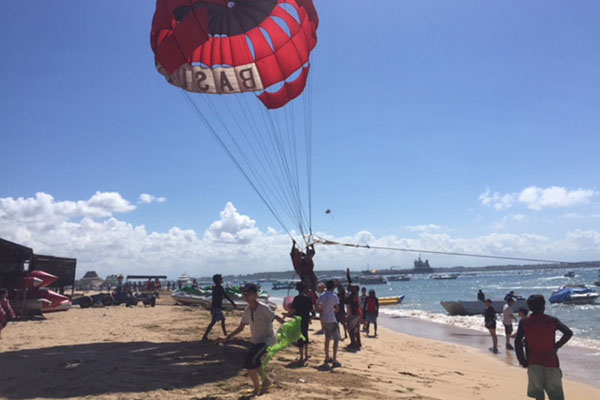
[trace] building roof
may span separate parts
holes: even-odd
[[[82,279],[101,279],[95,271],[89,271],[87,272],[86,272]]]

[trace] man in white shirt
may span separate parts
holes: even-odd
[[[326,282],[326,292],[322,295],[319,298],[316,305],[317,310],[321,313],[321,318],[325,335],[325,360],[324,365],[331,363],[332,368],[341,367],[341,363],[337,362],[337,353],[340,337],[338,324],[335,313],[339,311],[339,300],[337,295],[333,291],[335,287],[335,282],[332,280]],[[334,342],[333,347],[333,358],[329,358],[329,349],[331,338]]]
[[[244,362],[244,368],[248,369],[248,374],[254,386],[253,394],[256,395],[266,392],[271,382],[265,374],[261,388],[260,381],[260,372],[262,364],[262,357],[266,352],[268,347],[276,343],[276,336],[273,327],[273,319],[283,324],[284,320],[278,316],[267,306],[258,301],[258,290],[256,285],[248,282],[243,288],[244,297],[248,305],[244,311],[242,317],[240,324],[236,329],[224,338],[220,338],[219,342],[225,342],[244,330],[246,325],[250,325],[252,345]]]
[[[506,342],[506,348],[509,350],[513,350],[514,348],[510,343],[511,336],[513,329],[513,324],[512,326],[513,320],[517,322],[517,318],[514,316],[513,307],[515,301],[513,297],[509,297],[506,304],[503,307],[503,322],[505,330]]]

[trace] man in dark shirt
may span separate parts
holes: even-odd
[[[299,294],[295,296],[290,309],[288,313],[284,314],[286,316],[299,316],[302,318],[301,327],[301,331],[305,338],[305,340],[300,339],[298,343],[300,354],[299,362],[305,364],[308,359],[308,329],[310,322],[310,315],[313,310],[313,304],[311,299],[308,295],[307,286],[302,282],[297,282],[296,287]]]
[[[215,274],[213,277],[214,286],[213,287],[211,309],[211,313],[212,319],[208,326],[202,339],[203,341],[207,339],[208,335],[215,324],[219,321],[221,321],[221,325],[224,335],[227,335],[225,323],[225,317],[222,311],[222,306],[223,298],[226,298],[232,305],[234,309],[237,308],[235,304],[229,297],[222,286],[223,280],[222,276],[219,274]]]
[[[520,320],[515,341],[516,353],[519,362],[523,367],[528,368],[528,397],[544,400],[544,391],[548,394],[550,400],[564,400],[564,395],[562,387],[562,373],[559,367],[557,352],[573,335],[572,331],[556,318],[545,314],[545,300],[543,295],[530,295],[527,301],[528,306],[533,314]],[[557,330],[561,332],[562,336],[559,341],[555,343],[555,335]],[[525,345],[525,353],[522,351]]]
[[[480,301],[485,302],[485,295],[480,288],[477,294],[477,298],[479,302]]]

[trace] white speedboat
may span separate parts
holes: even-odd
[[[554,291],[549,299],[550,303],[573,304],[593,304],[600,297],[599,293],[583,285],[565,285]]]
[[[447,310],[450,315],[482,315],[485,309],[485,303],[482,301],[442,301],[441,304],[443,308]],[[525,299],[516,300],[513,306],[513,310],[517,310],[521,308],[529,309]],[[502,312],[503,306],[507,303],[504,301],[493,301],[492,304],[497,313]]]
[[[431,275],[431,277],[429,278],[436,280],[449,280],[456,279],[458,278],[458,274],[434,274],[436,275]]]

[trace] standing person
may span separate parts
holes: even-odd
[[[507,301],[511,298],[516,298],[516,297],[513,290],[510,291],[510,292],[505,295],[504,300]]]
[[[14,312],[8,299],[8,290],[3,287],[0,291],[0,338],[2,330],[6,327],[9,320],[14,320],[16,317]]]
[[[362,287],[361,290],[361,294],[359,297],[359,307],[360,309],[364,309],[365,303],[366,298],[368,297],[367,295],[367,291],[366,287]],[[366,325],[367,327],[366,319],[363,323],[362,331],[366,331]]]
[[[301,327],[301,332],[305,338],[304,340],[300,339],[298,343],[300,353],[300,357],[298,361],[304,365],[308,360],[309,357],[308,352],[309,342],[308,329],[310,321],[310,315],[313,310],[313,304],[308,292],[306,285],[301,281],[296,284],[296,288],[298,292],[298,296],[295,296],[290,309],[289,312],[283,315],[291,317],[297,315],[302,318]]]
[[[498,354],[497,342],[496,327],[496,312],[492,304],[492,299],[485,299],[485,306],[486,308],[484,312],[485,323],[485,327],[488,329],[492,339],[493,346],[489,350],[493,352],[494,354]]]
[[[337,312],[335,313],[337,322],[343,327],[344,333],[344,337],[340,340],[344,340],[348,337],[346,325],[346,309],[345,305],[346,299],[346,292],[343,286],[340,283],[337,287],[338,291],[337,290],[337,295],[339,302],[339,307]]]
[[[256,285],[252,283],[246,283],[242,290],[246,301],[248,305],[244,311],[239,325],[235,330],[225,337],[218,340],[218,342],[223,343],[229,340],[244,330],[245,326],[250,325],[252,345],[243,364],[247,370],[254,387],[253,394],[256,395],[266,392],[271,383],[265,373],[261,387],[260,380],[260,373],[262,362],[261,358],[266,352],[268,347],[276,343],[276,338],[273,326],[273,319],[283,324],[284,320],[276,315],[269,307],[263,304],[258,301],[258,289]]]
[[[316,305],[321,314],[321,318],[325,335],[325,358],[324,365],[331,363],[331,367],[341,367],[341,363],[337,362],[337,353],[339,344],[340,336],[338,324],[335,315],[335,313],[339,311],[339,299],[333,292],[336,283],[332,280],[326,281],[326,292],[319,297]],[[333,342],[333,358],[329,357],[330,353],[329,351],[331,339]]]
[[[528,368],[528,385],[527,396],[539,400],[544,398],[546,392],[550,400],[564,400],[564,395],[562,387],[562,373],[559,366],[557,351],[570,340],[573,334],[571,330],[556,318],[545,314],[545,300],[542,294],[533,294],[527,300],[528,307],[533,314],[520,320],[515,341],[516,353],[519,362],[523,367]],[[559,341],[555,343],[556,331],[561,331],[562,335]],[[526,347],[525,354],[522,347]]]
[[[480,301],[485,302],[485,295],[480,288],[477,294],[477,298],[479,302]]]
[[[503,312],[502,310],[503,318],[503,324],[505,329],[506,349],[510,350],[514,350],[514,347],[510,343],[511,335],[513,331],[513,320],[518,321],[514,314],[513,307],[515,301],[512,297],[507,300],[507,303],[503,307]]]
[[[515,342],[516,351],[519,362],[527,371],[529,382],[527,386],[527,396],[539,400],[544,398],[544,390],[551,400],[564,400],[565,396],[562,387],[562,372],[559,364],[557,352],[573,336],[573,332],[557,318],[544,314],[546,307],[546,301],[542,294],[532,294],[527,300],[527,305],[531,311],[531,316],[520,319]],[[561,331],[562,337],[556,343],[556,331]],[[525,346],[525,353],[522,351]]]
[[[352,285],[352,280],[349,268],[347,268],[348,294],[346,298],[346,308],[347,312],[346,319],[347,326],[349,333],[351,342],[348,348],[359,351],[361,347],[360,329],[362,318],[362,310],[359,306],[359,286],[355,285]]]
[[[213,281],[214,285],[212,293],[211,314],[211,321],[207,327],[201,341],[207,340],[208,335],[215,324],[220,321],[222,329],[224,335],[227,335],[225,323],[225,317],[222,310],[222,303],[224,297],[231,303],[234,309],[237,308],[235,304],[226,293],[222,285],[223,279],[220,274],[215,274],[213,277]]]
[[[367,337],[369,334],[369,327],[372,322],[374,326],[374,336],[377,337],[377,320],[379,309],[379,304],[377,296],[376,298],[375,290],[371,289],[367,298],[365,302],[363,311],[363,315],[365,315],[366,321],[366,331]]]

